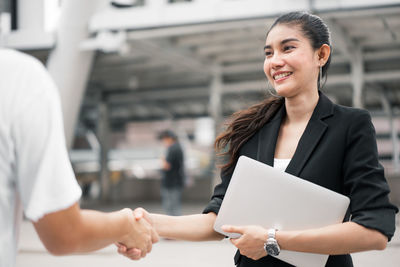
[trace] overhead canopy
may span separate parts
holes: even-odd
[[[362,106],[372,111],[383,111],[382,94],[389,100],[390,107],[400,105],[400,1],[363,1],[364,4],[344,4],[339,1],[279,1],[279,6],[272,8],[263,1],[197,1],[160,6],[155,4],[162,1],[150,1],[148,6],[119,9],[111,5],[95,14],[88,25],[93,37],[82,43],[82,49],[98,50],[80,118],[89,125],[97,121],[97,104],[100,98],[99,93],[106,93],[106,99],[109,104],[111,124],[119,128],[129,121],[205,116],[209,114],[210,92],[214,67],[219,66],[222,77],[222,113],[227,115],[263,98],[268,92],[267,82],[262,69],[264,58],[263,49],[266,32],[276,17],[283,12],[307,8],[327,22],[332,33],[333,57],[327,82],[323,89],[335,102],[345,105]],[[225,10],[222,5],[230,5],[230,10]],[[238,9],[240,2],[245,9]]]

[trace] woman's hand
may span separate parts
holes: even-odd
[[[150,224],[152,228],[151,231],[151,240],[153,244],[157,242],[158,242],[159,238],[157,233],[154,228],[154,223],[151,217],[151,216],[145,209],[141,208],[138,208],[133,211],[133,215],[134,215],[136,221],[140,221],[142,219],[146,221]],[[118,253],[132,260],[138,260],[145,256],[142,251],[138,248],[127,248],[124,244],[120,243],[115,243],[118,249]]]
[[[249,226],[237,226],[223,225],[222,230],[228,233],[237,233],[241,234],[241,237],[236,239],[230,239],[231,243],[237,247],[242,255],[243,255],[254,260],[257,260],[267,255],[267,253],[264,248],[264,245],[268,237],[268,230],[260,226],[251,225]]]

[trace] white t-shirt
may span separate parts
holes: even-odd
[[[19,227],[23,211],[28,219],[36,221],[46,214],[69,207],[79,200],[81,193],[70,164],[65,142],[60,103],[57,88],[41,63],[32,57],[12,50],[0,49],[0,267],[11,267],[15,265]]]
[[[273,167],[282,171],[285,171],[291,160],[292,159],[284,159],[274,158],[274,163]]]

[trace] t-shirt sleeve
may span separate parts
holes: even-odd
[[[69,207],[78,201],[81,195],[81,190],[75,178],[69,159],[66,146],[62,118],[61,107],[58,94],[57,89],[47,72],[42,68],[33,68],[29,84],[33,87],[39,86],[43,87],[42,93],[30,96],[28,104],[22,108],[14,120],[12,129],[15,143],[16,167],[17,179],[16,184],[26,217],[31,220],[36,221],[46,214],[64,209]]]
[[[395,214],[399,210],[389,202],[388,195],[390,191],[385,177],[383,168],[378,161],[378,155],[375,134],[375,130],[368,112],[363,111],[352,120],[352,124],[349,129],[347,140],[347,146],[343,169],[345,193],[351,198],[350,207],[351,221],[372,229],[377,230],[387,236],[390,241],[395,231]]]

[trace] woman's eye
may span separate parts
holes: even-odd
[[[293,46],[285,46],[284,49],[284,51],[287,51],[292,49],[296,47]]]
[[[265,56],[269,56],[273,54],[272,53],[271,51],[265,51]]]

